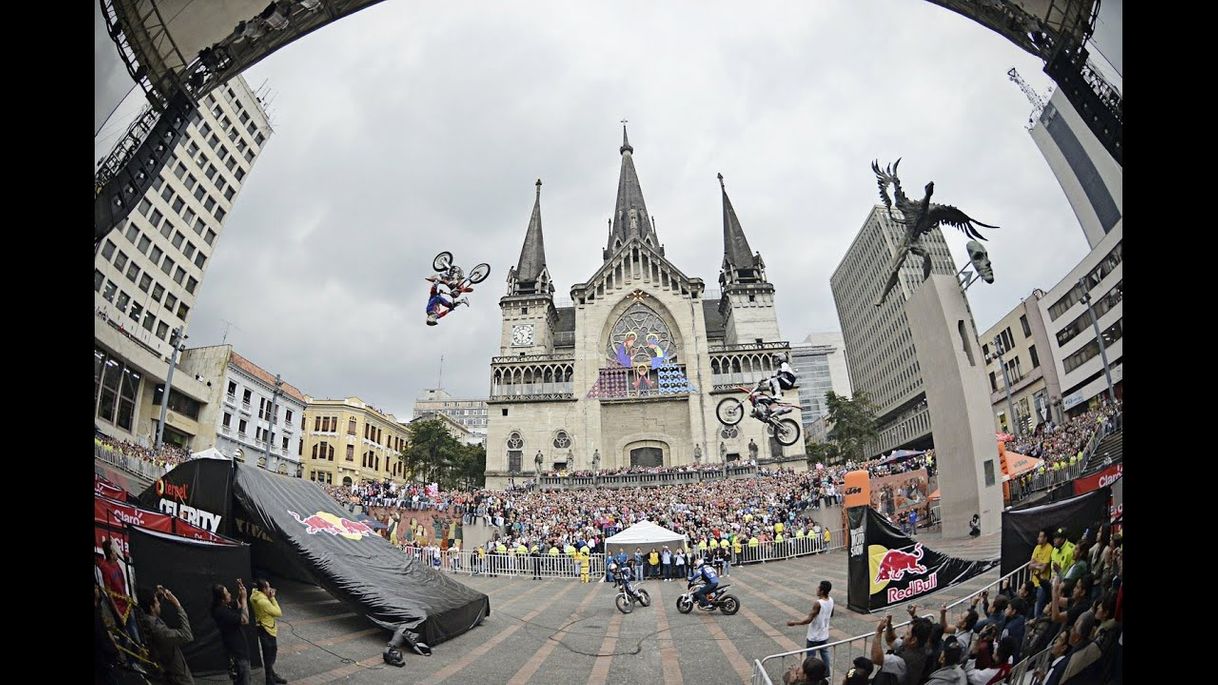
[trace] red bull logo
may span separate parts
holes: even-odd
[[[927,573],[927,568],[919,563],[923,555],[922,543],[917,543],[912,553],[899,550],[888,550],[880,559],[877,571],[874,577],[873,584],[878,584],[890,581],[900,581],[905,574],[920,575]]]
[[[374,535],[375,531],[365,523],[340,517],[327,512],[318,512],[303,518],[295,512],[289,510],[288,513],[298,522],[305,526],[307,534],[312,535],[324,532],[334,536],[341,536],[351,540],[359,540],[366,536]]]

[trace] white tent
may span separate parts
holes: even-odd
[[[677,548],[684,547],[686,543],[686,537],[649,521],[644,520],[605,540],[606,554],[612,554],[621,549],[632,555],[635,548],[641,548],[645,556],[652,547],[660,549],[667,544],[674,553]]]
[[[201,459],[205,458],[216,459],[223,459],[228,460],[229,458],[214,447],[212,447],[200,452],[193,453],[190,458],[193,459]]]

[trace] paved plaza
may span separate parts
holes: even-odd
[[[539,580],[458,576],[461,581],[490,595],[492,613],[481,626],[435,647],[431,658],[407,653],[403,669],[385,665],[381,655],[389,635],[317,587],[282,581],[279,597],[285,614],[280,623],[278,671],[295,685],[321,685],[325,683],[589,683],[740,683],[749,681],[753,658],[803,648],[805,626],[787,627],[785,621],[805,618],[817,584],[823,579],[831,580],[837,608],[832,619],[831,639],[838,640],[868,632],[883,615],[860,615],[846,609],[846,553],[839,552],[733,568],[728,580],[743,606],[737,615],[678,613],[674,602],[685,586],[680,582],[647,581],[654,604],[625,616],[614,608],[612,587],[604,583],[583,584],[570,580]],[[997,558],[1001,536],[994,534],[971,540],[944,542],[931,534],[919,538],[934,548],[963,558]],[[940,591],[928,598],[936,605],[958,599],[998,578],[996,569],[961,586]]]

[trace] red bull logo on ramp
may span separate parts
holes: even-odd
[[[870,590],[872,594],[883,591],[890,582],[899,582],[913,576],[921,576],[927,573],[927,567],[920,563],[924,553],[922,543],[916,543],[911,551],[886,548],[880,545],[870,545],[868,551],[871,573]],[[928,581],[921,579],[908,579],[924,590]],[[930,582],[934,582],[933,575]]]
[[[318,512],[303,518],[295,512],[289,510],[288,513],[298,522],[305,526],[307,534],[314,535],[322,532],[352,540],[360,540],[365,536],[374,535],[375,531],[365,523],[340,517],[327,512]]]

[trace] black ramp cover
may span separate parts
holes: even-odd
[[[433,646],[476,627],[490,612],[488,597],[410,558],[364,524],[356,521],[316,484],[237,463],[233,486],[234,498],[253,523],[264,529],[316,576],[318,583],[335,597],[355,607],[375,623],[390,631],[403,626],[408,640]]]

